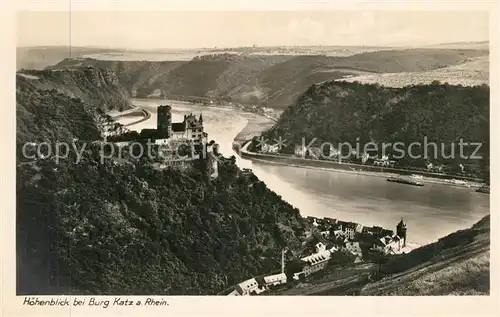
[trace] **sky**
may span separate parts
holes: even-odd
[[[428,45],[442,43],[489,40],[488,13],[484,11],[331,11],[224,11],[186,12],[94,11],[77,11],[72,13],[61,11],[32,11],[17,13],[17,34],[18,46],[70,45],[77,46],[92,46],[135,49],[181,48],[257,46],[300,45],[350,45],[387,46]]]

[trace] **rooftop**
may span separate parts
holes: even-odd
[[[357,223],[351,222],[347,222],[345,225],[346,228],[355,229],[357,229],[355,228],[359,225]]]
[[[309,263],[314,265],[315,264],[323,262],[330,259],[331,255],[330,251],[326,250],[328,251],[323,251],[319,253],[313,254],[305,257],[300,260],[302,260]]]

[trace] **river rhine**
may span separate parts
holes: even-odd
[[[436,184],[427,184],[423,187],[419,187],[387,182],[384,178],[336,172],[267,164],[247,161],[237,158],[238,164],[243,167],[251,167],[255,175],[286,201],[298,208],[303,216],[329,217],[356,222],[369,226],[378,225],[395,230],[395,226],[403,216],[408,226],[408,240],[418,244],[426,244],[457,230],[467,228],[489,213],[489,195],[477,193],[470,189]],[[235,155],[231,145],[234,138],[246,125],[247,121],[237,110],[214,108],[178,103],[173,103],[173,122],[182,121],[183,115],[191,112],[198,116],[202,110],[205,129],[210,138],[220,144],[221,152],[226,156]],[[159,101],[151,100],[133,100],[134,104],[150,111],[152,115],[150,120],[131,126],[130,129],[156,128],[156,111]],[[123,123],[134,119],[119,119]]]

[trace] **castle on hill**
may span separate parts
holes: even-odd
[[[162,105],[157,108],[157,127],[154,132],[154,136],[155,144],[160,146],[174,142],[177,140],[182,141],[187,141],[191,142],[195,145],[203,148],[204,153],[199,158],[203,163],[203,167],[211,178],[217,178],[218,174],[218,163],[216,157],[218,154],[218,145],[213,141],[207,143],[208,134],[204,130],[202,113],[198,119],[194,114],[185,115],[182,122],[172,123],[171,106],[166,105]]]
[[[203,119],[202,114],[197,118],[194,114],[184,115],[183,122],[172,122],[171,106],[166,105],[162,105],[157,108],[157,129],[142,129],[140,133],[140,139],[153,139],[157,145],[170,143],[175,140],[180,140],[193,142],[195,144],[207,144],[208,133],[204,132]]]
[[[157,125],[155,143],[160,144],[168,142],[171,140],[180,140],[180,139],[192,141],[197,144],[206,143],[208,135],[204,130],[202,113],[198,119],[194,114],[184,115],[184,121],[172,123],[171,106],[166,105],[158,106],[157,113]]]
[[[142,129],[140,133],[133,131],[126,132],[117,136],[113,136],[110,140],[115,142],[119,145],[123,145],[133,141],[141,141],[152,140],[160,152],[168,156],[159,156],[165,160],[159,167],[161,168],[169,166],[196,164],[201,162],[201,167],[210,177],[215,178],[218,176],[218,157],[220,156],[219,145],[213,141],[207,142],[208,134],[204,132],[203,119],[201,113],[198,118],[194,114],[184,115],[183,122],[172,122],[171,106],[166,105],[162,105],[157,108],[157,125],[156,129]],[[177,148],[174,152],[173,158],[170,152],[172,146]],[[183,145],[192,146],[191,151],[186,149]],[[185,155],[178,156],[180,152],[185,152]]]

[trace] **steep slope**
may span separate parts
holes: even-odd
[[[281,138],[287,140],[287,145],[283,148],[283,152],[294,153],[294,146],[302,144],[304,138],[306,146],[316,137],[314,145],[320,147],[323,142],[330,142],[336,149],[345,141],[354,149],[359,145],[359,151],[373,150],[381,156],[383,143],[394,145],[397,142],[402,142],[403,146],[389,146],[384,149],[385,154],[397,156],[399,166],[425,166],[425,158],[435,162],[452,165],[462,163],[468,165],[472,174],[481,175],[481,166],[489,166],[489,86],[466,87],[443,85],[436,83],[429,85],[410,86],[399,89],[355,83],[337,82],[326,82],[322,84],[312,86],[298,99],[297,103],[286,109],[276,125],[264,134],[265,139],[271,140]],[[466,142],[483,144],[474,158],[467,158],[475,152],[476,146],[463,146],[463,156],[457,151],[461,137]],[[421,147],[412,147],[410,154],[409,145],[416,141]],[[427,149],[425,145],[435,141],[436,146]],[[346,146],[341,149],[346,156],[350,150]],[[452,146],[456,155],[449,156]],[[375,147],[369,142],[375,142]],[[481,160],[476,157],[482,155]]]
[[[442,49],[410,49],[406,50],[386,50],[362,53],[349,56],[333,57],[318,55],[295,56],[291,55],[247,55],[223,54],[197,57],[190,61],[169,62],[119,61],[101,61],[93,59],[66,59],[51,68],[68,68],[85,65],[114,69],[121,82],[132,95],[139,97],[197,96],[228,100],[241,103],[264,104],[271,107],[284,108],[295,102],[297,95],[311,85],[325,81],[339,79],[349,75],[394,72],[417,72],[434,70],[463,63],[469,59],[488,55],[488,50]]]
[[[361,291],[361,295],[391,295],[404,296],[427,295],[488,295],[490,291],[490,216],[488,215],[469,229],[458,231],[440,239],[436,242],[420,248],[392,260],[382,267],[382,273],[391,275],[375,283],[368,284]]]
[[[75,138],[87,140],[99,139],[100,133],[94,121],[95,114],[80,98],[73,98],[55,90],[39,90],[18,82],[16,98],[17,126],[17,143],[20,145],[30,142],[40,143],[50,140],[58,140],[62,142]]]
[[[149,157],[133,158],[126,149],[112,158],[101,159],[101,150],[110,148],[100,141],[100,131],[96,119],[101,111],[127,102],[111,74],[96,69],[78,68],[59,71],[25,71],[17,74],[17,203],[17,252],[17,294],[165,294],[206,295],[213,294],[249,276],[262,274],[279,268],[279,255],[283,247],[293,249],[300,246],[299,238],[304,226],[298,211],[269,189],[253,175],[242,175],[233,158],[220,158],[219,177],[214,180],[208,178],[198,164],[185,168],[155,169]],[[57,161],[54,157],[20,157],[22,148],[28,142],[45,142],[52,146],[66,143],[69,147],[68,156]]]
[[[25,90],[29,88],[46,91],[49,90],[55,90],[64,94],[72,98],[80,98],[92,108],[104,111],[115,109],[127,109],[131,107],[127,94],[121,87],[115,72],[111,69],[100,69],[92,66],[68,69],[52,70],[23,70],[16,73],[16,82],[17,86]]]
[[[66,141],[74,139],[91,140],[99,139],[100,133],[95,122],[96,116],[100,113],[113,109],[124,109],[132,107],[125,92],[121,89],[116,76],[111,69],[97,69],[92,67],[58,71],[40,70],[25,70],[17,72],[16,79],[17,144],[21,145],[30,142]]]

